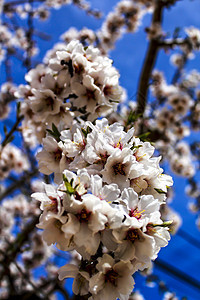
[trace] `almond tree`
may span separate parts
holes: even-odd
[[[200,30],[192,26],[168,33],[163,30],[163,19],[167,10],[179,5],[179,0],[120,0],[103,21],[101,12],[93,8],[93,5],[81,0],[41,0],[0,1],[0,59],[2,76],[0,95],[0,116],[2,123],[0,158],[0,177],[2,181],[0,195],[1,207],[0,280],[1,299],[55,299],[57,290],[66,299],[144,299],[134,286],[134,276],[140,272],[147,277],[147,282],[157,283],[165,299],[177,299],[175,293],[154,274],[152,268],[153,263],[199,290],[200,283],[191,276],[171,267],[157,257],[161,248],[167,246],[171,234],[181,234],[190,243],[199,248],[199,242],[188,233],[179,230],[182,221],[179,212],[172,209],[169,203],[173,198],[172,177],[163,170],[187,179],[186,194],[194,200],[190,204],[190,210],[196,213],[199,228],[200,192],[197,180],[199,175],[199,142],[196,137],[200,124],[200,73],[196,70],[188,70],[187,65],[200,49]],[[112,60],[112,51],[125,34],[133,35],[141,28],[146,14],[151,14],[150,25],[144,29],[147,37],[147,49],[141,71],[137,70],[138,82],[136,95],[130,100],[120,82],[120,74]],[[52,46],[51,36],[40,29],[40,22],[45,21],[58,9],[66,11],[71,6],[77,7],[91,18],[99,18],[103,22],[98,30],[85,27],[80,30],[70,26],[60,37],[60,42]],[[175,68],[174,74],[170,80],[156,63],[163,49]],[[51,45],[43,58],[38,53],[43,42]],[[71,297],[65,282],[65,278],[74,278]],[[17,77],[15,64],[21,68]]]

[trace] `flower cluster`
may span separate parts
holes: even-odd
[[[190,41],[192,45],[192,48],[195,50],[199,50],[200,46],[200,31],[199,29],[192,26],[193,27],[185,28],[186,35],[187,34]]]
[[[55,180],[58,184],[57,188],[49,184],[44,184],[45,192],[32,194],[32,197],[40,201],[43,212],[38,225],[43,230],[43,237],[48,245],[56,244],[59,249],[66,251],[75,250],[83,257],[79,266],[69,264],[61,268],[59,272],[59,278],[75,277],[75,281],[73,290],[75,294],[86,295],[89,291],[94,299],[101,299],[109,295],[109,299],[115,299],[119,297],[128,297],[132,290],[134,282],[132,276],[137,270],[143,270],[151,266],[151,261],[155,259],[161,247],[166,246],[170,237],[168,231],[168,224],[163,223],[160,217],[159,207],[166,199],[167,188],[173,184],[170,176],[163,174],[163,170],[159,166],[160,157],[152,157],[155,148],[148,142],[143,142],[133,135],[134,129],[125,132],[123,126],[118,123],[109,125],[107,119],[96,120],[96,126],[89,121],[81,125],[74,122],[70,129],[59,131],[54,128],[43,141],[44,149],[37,155],[40,171],[46,174],[55,173]]]
[[[29,163],[27,158],[26,157],[19,148],[13,145],[7,144],[4,148],[0,148],[0,180],[5,179],[11,173],[9,172],[21,173],[24,171],[28,170],[29,166]]]
[[[124,32],[135,32],[138,28],[140,24],[141,20],[143,16],[147,11],[143,6],[144,2],[143,4],[140,0],[137,4],[135,1],[123,0],[118,3],[114,9],[114,11],[109,13],[101,29],[97,34],[98,38],[100,42],[99,48],[100,48],[102,52],[107,53],[110,49],[114,48],[116,41],[121,37]]]
[[[0,120],[5,119],[7,118],[10,112],[10,107],[8,104],[14,100],[15,100],[15,98],[14,93],[15,93],[17,88],[16,87],[13,83],[9,82],[3,83],[0,89]]]
[[[12,284],[22,293],[34,293],[36,284],[38,289],[37,294],[43,298],[49,290],[49,287],[52,286],[52,281],[57,280],[57,267],[52,264],[52,256],[56,254],[54,247],[48,247],[42,238],[41,231],[37,230],[35,226],[37,222],[40,211],[38,201],[28,201],[25,193],[16,195],[17,196],[8,197],[1,203],[0,226],[1,237],[0,246],[0,274],[2,275],[0,289],[1,299],[8,299],[9,296],[10,286],[6,276],[2,276],[5,264],[7,269],[7,273],[12,277]],[[29,191],[36,192],[43,192],[43,186],[40,179],[31,182],[29,186]],[[47,278],[42,277],[35,279],[33,270],[40,268],[48,263],[47,272]],[[30,227],[30,221],[34,220],[33,229],[29,234],[24,242],[22,240],[27,234],[27,223]],[[22,241],[23,249],[20,249],[19,253],[16,253],[16,249]],[[0,193],[5,192],[4,188],[0,185]],[[17,254],[17,261],[12,261],[12,258],[16,256]],[[49,299],[56,299],[51,296],[50,295]],[[6,257],[11,258],[9,262]],[[28,180],[26,180],[26,185],[28,185]],[[40,286],[44,288],[41,290]]]
[[[42,65],[38,65],[36,68],[29,71],[25,78],[30,85],[21,85],[15,95],[19,98],[23,97],[25,99],[21,106],[21,114],[25,117],[22,126],[22,130],[25,140],[30,143],[29,138],[26,139],[26,136],[30,137],[32,132],[34,137],[36,135],[39,141],[44,137],[46,127],[53,123],[62,127],[66,127],[70,126],[72,119],[80,116],[85,117],[92,121],[99,116],[103,116],[117,109],[117,103],[122,101],[123,91],[119,84],[119,74],[113,66],[111,60],[102,56],[99,50],[91,46],[84,48],[82,44],[74,40],[67,45],[62,47],[51,56],[48,66]]]

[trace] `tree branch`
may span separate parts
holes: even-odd
[[[182,280],[183,281],[187,284],[189,284],[195,288],[199,290],[200,290],[200,282],[196,280],[196,279],[185,273],[181,271],[173,266],[172,266],[160,259],[157,259],[154,263],[160,268],[167,272],[171,275],[177,278]]]
[[[20,187],[26,183],[28,179],[29,179],[38,174],[38,169],[35,169],[29,172],[26,172],[20,179],[16,181],[12,184],[1,194],[0,195],[0,202],[9,195],[13,193],[16,189],[20,189]]]
[[[159,47],[166,48],[173,48],[175,46],[180,46],[187,45],[191,46],[191,44],[188,38],[182,39],[184,38],[178,38],[174,39],[167,39],[163,41],[159,41],[158,44]]]
[[[147,100],[147,96],[149,84],[149,80],[154,66],[156,61],[159,48],[159,43],[157,39],[152,39],[149,43],[148,47],[147,52],[143,66],[140,77],[139,82],[137,94],[137,114],[143,115],[145,110]],[[162,22],[162,14],[164,6],[162,2],[163,1],[157,1],[157,2],[153,15],[152,20],[152,24],[156,24],[154,23],[161,24]]]
[[[14,261],[18,253],[20,253],[21,248],[27,240],[30,233],[32,233],[35,228],[36,225],[39,221],[39,216],[34,216],[34,217],[25,227],[17,236],[15,240],[11,245],[10,243],[7,249],[4,257],[4,262],[8,265],[13,261]]]
[[[15,0],[17,1],[8,2],[4,4],[3,9],[5,13],[10,7],[18,5],[25,4],[29,2],[29,0]],[[45,2],[45,0],[33,0],[34,3],[39,2]]]
[[[177,233],[177,235],[178,235],[188,242],[190,244],[191,244],[199,249],[200,249],[200,241],[196,239],[191,235],[187,232],[181,229],[179,229]]]
[[[24,116],[18,116],[15,123],[9,132],[5,137],[5,138],[2,143],[1,146],[2,144],[2,148],[5,147],[5,146],[9,141],[12,137],[12,135],[16,130],[20,122],[22,121],[23,117]]]

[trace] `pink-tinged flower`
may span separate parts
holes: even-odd
[[[38,120],[36,121],[40,121],[44,122],[49,115],[54,115],[58,113],[62,104],[62,101],[59,99],[57,97],[52,91],[48,89],[40,90],[32,89],[33,96],[29,97],[30,101],[30,105],[32,110],[36,116],[34,117]]]
[[[44,192],[37,192],[32,194],[31,197],[41,202],[40,209],[44,211],[46,213],[50,212],[49,211],[59,215],[63,215],[62,214],[64,210],[61,205],[61,197],[62,193],[59,192],[56,189],[53,185],[43,183]]]
[[[37,158],[39,162],[39,168],[40,172],[41,172],[48,175],[52,173],[62,173],[64,169],[66,169],[71,161],[67,159],[67,154],[64,146],[62,142],[58,142],[51,136],[47,136],[47,137],[43,139],[43,144],[44,148],[37,154]]]
[[[77,81],[72,83],[72,92],[78,97],[73,100],[73,105],[79,108],[86,106],[86,109],[89,113],[93,113],[97,104],[101,103],[101,99],[102,97],[100,89],[94,84],[94,79],[88,75],[83,76],[83,82],[81,83],[77,82]]]
[[[116,298],[123,299],[127,299],[130,294],[132,290],[134,285],[134,281],[132,277],[133,269],[130,261],[125,262],[123,261],[116,262],[110,255],[104,253],[103,257],[98,259],[98,263],[95,268],[98,270],[98,274],[93,275],[89,281],[89,290],[92,294],[93,299],[96,300],[104,299],[107,300],[115,300]]]
[[[139,171],[139,165],[137,165],[137,161],[135,164],[135,158],[132,154],[131,150],[127,148],[122,149],[116,148],[115,150],[108,158],[104,168],[101,173],[103,176],[103,181],[110,184],[111,183],[117,183],[120,189],[126,188],[130,186],[130,181],[129,179],[131,175],[131,174],[134,167],[134,173],[140,172]]]
[[[148,224],[151,219],[152,223],[154,219],[155,222],[160,222],[160,214],[159,210],[160,206],[159,201],[156,199],[151,195],[138,196],[138,194],[131,188],[124,189],[122,193],[122,200],[124,204],[124,210],[126,213],[126,219],[127,217],[125,224],[128,224],[137,228],[145,228],[147,224]]]
[[[116,259],[120,259],[125,261],[134,260],[135,260],[137,265],[137,269],[143,270],[143,269],[148,267],[150,265],[152,257],[154,256],[154,252],[155,242],[153,238],[143,233],[141,229],[140,229],[135,226],[133,227],[125,226],[121,229],[117,229],[112,232],[115,239],[118,245],[115,251],[115,255]]]
[[[37,226],[38,228],[43,229],[42,236],[44,240],[47,244],[48,245],[56,244],[58,249],[65,251],[65,250],[69,250],[68,241],[69,240],[65,239],[65,235],[62,229],[63,223],[64,225],[67,221],[67,216],[61,216],[50,211],[45,214],[41,215],[39,224]]]

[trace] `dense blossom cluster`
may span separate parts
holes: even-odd
[[[21,56],[21,52],[23,52],[25,57],[28,56],[25,64],[29,64],[30,57],[34,57],[38,54],[39,50],[35,42],[32,41],[32,36],[39,36],[43,39],[43,33],[38,31],[38,33],[34,33],[32,21],[29,24],[29,29],[27,30],[22,26],[16,23],[15,25],[11,23],[8,27],[0,20],[0,63],[5,60],[10,58],[10,55],[13,55],[17,57]],[[20,2],[12,3],[12,1],[7,3],[1,0],[0,3],[0,18],[3,13],[8,19],[17,18],[23,19],[35,18],[40,20],[38,21],[44,21],[49,18],[51,8],[59,9],[63,6],[73,4],[90,14],[97,18],[98,18],[102,15],[98,10],[93,10],[88,2],[84,0],[45,0],[38,4],[33,6],[32,3]],[[45,33],[44,38],[45,40]]]
[[[47,126],[51,127],[51,124],[59,125],[62,127],[66,127],[70,126],[72,119],[81,116],[86,117],[92,121],[97,117],[106,115],[116,109],[118,104],[123,98],[123,90],[119,85],[119,73],[112,65],[112,61],[100,54],[99,50],[91,46],[84,48],[82,44],[73,39],[67,46],[63,46],[50,57],[48,66],[40,64],[36,68],[29,71],[25,78],[30,85],[21,85],[16,93],[16,97],[23,97],[24,101],[21,106],[21,112],[25,118],[22,124],[22,129],[25,140],[29,143],[35,144],[35,140],[31,140],[30,135],[35,139],[36,135],[40,143],[45,134],[45,130]]]
[[[103,52],[107,52],[114,47],[117,40],[121,37],[124,32],[135,32],[140,24],[142,18],[146,11],[141,3],[135,3],[135,1],[121,0],[116,6],[113,12],[109,13],[106,20],[103,25],[101,29],[97,34],[98,38],[100,42],[100,48]]]
[[[55,179],[59,184],[57,188],[51,185],[45,185],[45,193],[35,193],[31,196],[40,201],[43,212],[38,227],[43,229],[43,237],[49,246],[56,243],[58,248],[65,251],[74,250],[78,251],[82,257],[82,261],[79,266],[67,265],[61,268],[59,272],[60,279],[68,277],[75,277],[76,282],[84,281],[83,285],[74,287],[74,293],[83,295],[88,293],[87,285],[94,299],[99,299],[103,296],[112,299],[130,294],[133,287],[132,273],[150,267],[151,261],[155,259],[161,247],[166,246],[170,237],[167,226],[160,218],[160,206],[166,199],[167,188],[173,184],[170,176],[163,174],[163,170],[159,166],[160,157],[152,157],[155,148],[148,142],[143,142],[138,138],[133,136],[134,129],[125,132],[119,123],[115,123],[109,126],[107,119],[96,120],[96,126],[88,121],[82,126],[75,123],[68,129],[60,132],[59,140],[52,136],[53,132],[43,140],[44,149],[38,153],[40,171],[46,174],[55,173]]]
[[[121,38],[123,34],[132,32],[136,32],[140,25],[142,20],[143,16],[151,10],[154,4],[153,1],[146,1],[120,0],[113,9],[113,11],[108,14],[101,28],[95,32],[88,28],[84,28],[78,31],[76,28],[72,27],[65,32],[65,33],[61,35],[61,39],[68,43],[74,39],[78,39],[84,45],[90,45],[92,44],[99,48],[102,54],[107,54],[110,50],[114,48],[117,40]],[[149,37],[152,38],[162,35],[160,28],[157,24],[153,25],[154,29],[149,30]],[[61,43],[56,46],[60,47]],[[151,33],[154,31],[154,34]]]
[[[192,148],[183,140],[191,134],[191,130],[198,131],[200,127],[199,100],[198,95],[199,91],[200,79],[199,73],[196,69],[186,75],[185,73],[180,84],[167,84],[167,83],[162,73],[156,70],[152,75],[153,82],[151,86],[152,93],[156,100],[148,109],[145,116],[146,120],[147,128],[152,133],[152,137],[156,147],[160,152],[169,162],[174,173],[189,178],[193,177],[195,173],[195,167],[194,160],[198,160],[198,156],[196,157],[193,155]],[[121,121],[124,124],[130,109],[135,110],[134,103],[130,103],[129,110],[126,108],[122,108]],[[121,117],[115,115],[115,119]]]
[[[44,298],[50,288],[52,288],[53,284],[57,279],[58,268],[52,263],[52,258],[56,253],[54,248],[47,246],[42,237],[42,232],[36,229],[35,225],[38,221],[38,217],[40,213],[40,209],[37,201],[27,201],[27,198],[25,194],[20,194],[14,197],[9,197],[5,200],[3,202],[1,206],[0,223],[0,232],[1,236],[0,245],[0,275],[6,266],[8,275],[12,277],[12,283],[16,288],[17,291],[22,291],[28,295],[35,292],[36,284],[38,291],[37,295]],[[16,249],[26,233],[27,221],[31,218],[35,219],[32,231],[28,237],[21,253],[16,253]],[[6,277],[2,277],[0,286],[1,292],[1,299],[7,299],[10,289],[10,284]],[[48,279],[41,277],[36,280],[32,271],[37,268],[41,268],[45,264],[47,264]],[[45,190],[40,179],[32,181],[30,188],[34,192],[41,192]],[[17,242],[15,235],[16,231],[20,231]],[[17,254],[18,260],[13,262],[12,260]],[[49,296],[48,298],[53,300],[55,296]],[[4,253],[6,253],[7,260],[5,258]],[[3,188],[0,186],[1,193]]]
[[[19,148],[13,145],[8,144],[2,149],[0,149],[0,180],[2,180],[8,177],[10,173],[14,171],[14,172],[19,174],[20,173],[29,169],[29,163],[27,158],[26,157]]]
[[[200,127],[200,120],[198,112],[198,90],[200,82],[200,78],[199,73],[195,70],[194,70],[186,76],[183,73],[183,78],[180,84],[172,85],[167,84],[161,73],[157,72],[153,73],[154,85],[152,86],[152,90],[155,96],[164,104],[162,109],[156,110],[153,114],[153,119],[151,123],[152,128],[158,128],[159,131],[162,132],[164,137],[161,142],[161,139],[156,142],[156,147],[160,149],[161,153],[163,152],[168,159],[174,173],[191,179],[195,174],[195,165],[193,161],[197,159],[193,154],[192,149],[183,139],[191,134],[191,129],[197,131]]]
[[[168,84],[161,72],[155,70],[152,75],[152,81],[151,90],[154,98],[156,99],[148,107],[145,113],[145,129],[150,134],[150,138],[155,144],[156,148],[162,156],[164,160],[168,162],[172,171],[178,175],[188,178],[187,192],[192,199],[197,199],[190,204],[191,210],[196,214],[199,210],[199,187],[195,178],[197,176],[199,168],[198,166],[199,160],[199,142],[195,142],[190,145],[186,142],[185,138],[191,135],[192,131],[198,132],[200,128],[199,99],[200,76],[198,70],[193,70],[187,74],[183,73],[180,81],[175,84]],[[127,118],[129,117],[130,111],[135,111],[136,107],[134,102],[130,102],[128,107],[122,107],[120,113],[121,114],[113,114],[110,116],[110,120],[118,120],[125,126],[127,126]],[[172,218],[174,222],[171,229],[176,232],[181,223],[180,216],[169,208],[166,205],[164,210],[162,209],[162,219],[168,219]],[[135,124],[135,133],[138,134],[140,129],[140,119]],[[180,55],[182,63],[183,61],[184,55]],[[199,222],[198,218],[197,223],[198,227]],[[179,68],[184,66],[178,65]]]

